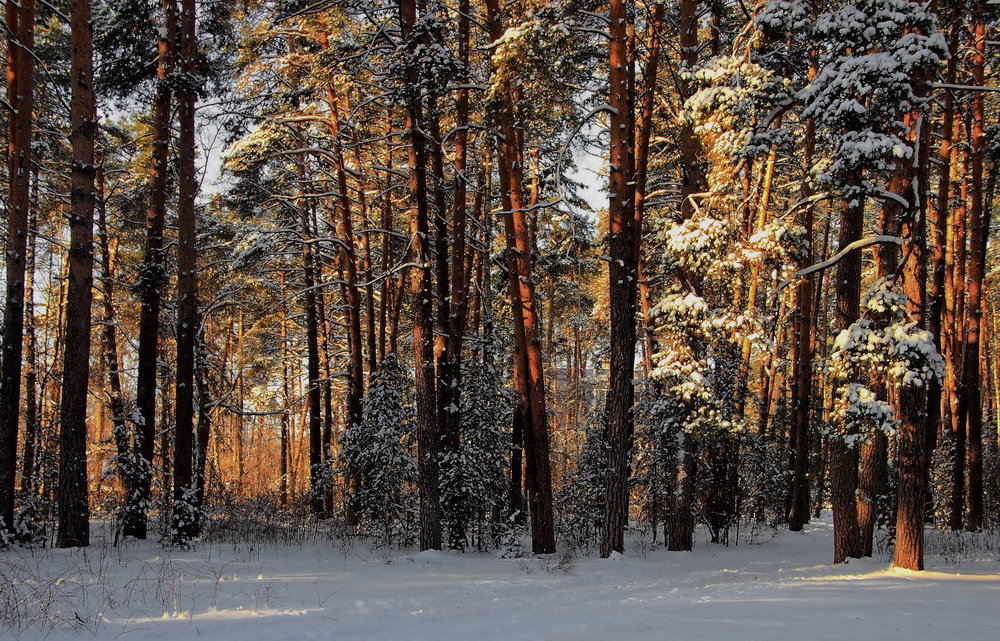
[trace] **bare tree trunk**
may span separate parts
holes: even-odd
[[[33,180],[34,197],[29,216],[26,267],[25,306],[24,313],[26,341],[24,382],[25,386],[24,420],[25,430],[21,484],[21,491],[25,494],[37,492],[38,488],[36,469],[38,443],[40,435],[40,406],[37,389],[39,364],[38,343],[34,306],[36,250],[36,228],[38,201],[38,178],[36,170]]]
[[[363,272],[364,304],[365,308],[364,321],[364,337],[366,364],[370,375],[375,372],[378,367],[378,353],[376,333],[376,317],[374,287],[374,269],[371,236],[371,224],[368,211],[368,204],[366,192],[366,183],[364,179],[360,179],[357,189],[358,197],[358,211],[363,228],[360,234],[361,248],[360,259]],[[363,159],[357,141],[355,141],[354,154],[357,166],[363,166]],[[362,381],[362,390],[364,390],[364,381]]]
[[[212,424],[211,415],[210,390],[207,378],[208,368],[207,359],[203,336],[196,342],[195,388],[197,392],[198,413],[195,431],[193,454],[194,476],[194,505],[195,531],[200,532],[206,495],[208,452]],[[239,382],[241,386],[240,407],[243,408],[242,374]],[[243,479],[243,469],[241,464],[239,480],[241,491]],[[242,432],[242,416],[239,416],[240,426]],[[241,333],[243,328],[241,317]]]
[[[125,405],[120,358],[117,341],[118,325],[114,296],[116,287],[112,264],[112,248],[107,225],[107,197],[103,167],[99,167],[97,175],[97,229],[101,259],[101,280],[103,315],[101,331],[105,373],[107,384],[107,407],[111,414],[112,432],[116,445],[118,471],[124,493],[125,518],[129,508],[135,504],[135,495],[139,479],[136,443],[130,431],[129,422],[125,415]]]
[[[352,216],[351,199],[348,190],[347,174],[344,165],[344,155],[340,136],[339,109],[338,98],[331,83],[327,88],[327,99],[330,112],[329,124],[332,142],[340,213],[339,226],[339,235],[342,241],[340,257],[346,274],[345,284],[346,292],[346,309],[348,332],[349,374],[347,408],[347,426],[359,425],[362,420],[362,404],[364,393],[364,366],[360,316],[361,312],[361,304],[359,290],[357,284],[357,255]]]
[[[316,264],[314,242],[308,204],[303,192],[298,201],[300,232],[302,236],[303,302],[306,326],[307,360],[307,376],[308,440],[309,444],[308,453],[310,487],[309,492],[311,510],[314,516],[321,517],[324,513],[324,499],[322,491],[322,464],[323,460],[322,425],[322,388],[320,378],[320,359],[316,285]],[[305,180],[305,161],[300,159],[295,162],[300,184]]]
[[[831,499],[834,516],[834,563],[842,563],[848,558],[860,558],[862,554],[855,497],[858,481],[858,452],[855,446],[849,445],[840,435],[830,438]],[[837,265],[836,272],[837,303],[835,317],[835,330],[839,332],[849,328],[859,317],[860,306],[861,256],[859,251],[855,251],[844,257]],[[839,242],[840,251],[861,237],[863,222],[863,205],[847,206],[842,213]]]
[[[813,368],[812,363],[815,354],[814,311],[814,284],[812,278],[805,278],[796,287],[796,312],[791,360],[793,364],[792,405],[792,420],[790,430],[790,439],[792,447],[792,480],[789,500],[788,525],[790,531],[801,531],[805,523],[809,522],[810,508],[809,466]],[[807,244],[803,261],[804,266],[813,264],[815,257],[813,239],[815,212],[813,207],[807,206],[803,212],[802,223]],[[806,123],[803,166],[811,167],[815,150],[815,126],[810,118]],[[808,197],[813,192],[807,176],[804,181],[803,196]],[[809,77],[815,76],[815,65],[811,65]]]
[[[948,525],[954,531],[962,528],[965,508],[964,493],[966,451],[966,436],[964,414],[966,409],[962,373],[962,363],[964,343],[961,339],[963,324],[963,311],[965,281],[964,270],[967,233],[967,174],[964,162],[959,162],[962,118],[955,118],[952,149],[949,196],[953,197],[958,194],[957,205],[950,215],[945,262],[945,276],[946,280],[944,326],[942,332],[946,370],[943,390],[945,397],[945,418],[943,422],[954,449],[954,456],[952,462]]]
[[[15,478],[21,387],[24,309],[25,259],[29,230],[27,226],[30,203],[30,190],[33,98],[34,80],[34,30],[35,0],[7,1],[6,8],[6,25],[8,33],[7,100],[11,109],[8,125],[8,217],[5,253],[5,283],[4,320],[0,374],[0,531],[12,532],[15,506]]]
[[[190,81],[178,90],[179,115],[178,176],[177,328],[175,400],[175,429],[173,495],[174,501],[171,528],[173,542],[183,545],[197,534],[197,520],[193,513],[196,489],[193,476],[194,419],[194,375],[198,326],[198,287],[195,204],[197,188],[195,168],[195,115],[196,89]],[[182,0],[180,16],[180,65],[183,73],[192,80],[197,76],[196,0]]]
[[[668,536],[668,549],[672,551],[684,551],[693,549],[695,476],[697,472],[696,457],[697,445],[690,434],[683,431],[679,438],[677,458],[675,462],[675,490]],[[694,207],[690,196],[700,192],[704,184],[704,174],[699,157],[700,147],[690,124],[680,126],[679,141],[681,160],[681,199],[680,210],[682,218],[689,219],[694,213]],[[681,50],[681,62],[684,69],[691,69],[697,64],[699,50],[697,9],[699,0],[679,0],[679,42]],[[681,98],[685,99],[691,96],[692,89],[686,81],[680,83]]]
[[[447,456],[442,459],[443,474],[450,474],[452,486],[459,487],[465,470],[461,469],[459,458],[462,424],[461,412],[462,350],[467,315],[466,228],[467,188],[465,175],[468,151],[469,89],[460,88],[456,97],[456,115],[453,160],[454,175],[451,220],[451,265],[446,264],[447,247],[442,247],[441,241],[448,239],[439,232],[438,247],[439,273],[450,268],[450,277],[439,282],[439,296],[446,296],[448,305],[443,305],[439,299],[439,320],[445,338],[443,351],[439,363],[438,409],[441,426],[443,453]],[[458,37],[459,57],[463,65],[468,65],[470,44],[470,0],[460,0],[458,11],[459,29]],[[446,514],[449,522],[448,545],[456,549],[464,549],[466,534],[466,515],[462,506]],[[438,217],[445,216],[443,210]]]
[[[896,536],[893,565],[913,570],[923,570],[923,539],[926,499],[929,476],[929,452],[926,432],[928,391],[940,384],[933,378],[922,385],[903,385],[898,391],[897,468],[898,472],[897,493]],[[897,217],[901,222],[901,236],[910,239],[904,253],[902,284],[907,300],[909,317],[921,328],[926,327],[927,264],[926,237],[927,230],[925,193],[922,188],[927,182],[929,162],[930,128],[922,112],[914,110],[904,116],[903,122],[908,134],[908,141],[915,151],[911,163],[901,163],[897,169],[893,185],[910,205],[906,208],[889,205],[891,209],[899,209]],[[927,95],[927,79],[921,74],[914,79],[914,94],[919,97]]]
[[[936,348],[943,357],[947,358],[946,339],[942,334],[942,329],[946,324],[946,291],[949,279],[945,272],[948,250],[950,206],[955,110],[955,96],[950,90],[943,94],[941,110],[940,140],[937,155],[939,169],[937,191],[933,199],[928,198],[927,215],[927,236],[930,262],[927,295],[927,328],[933,335]],[[926,449],[929,456],[933,453],[942,434],[942,419],[947,419],[948,413],[943,411],[944,394],[941,385],[931,387],[927,398]],[[949,51],[957,51],[961,31],[958,25],[959,20],[954,14],[949,37]],[[953,55],[949,57],[944,78],[944,83],[953,84],[957,70],[958,56]],[[926,499],[928,515],[932,514],[934,498],[929,488]]]
[[[174,68],[174,45],[177,19],[176,0],[162,0],[163,26],[158,46],[157,84],[153,118],[153,146],[149,178],[149,203],[146,215],[146,244],[137,287],[140,299],[139,339],[137,361],[136,407],[140,420],[136,436],[139,469],[137,485],[123,516],[123,534],[144,540],[147,535],[147,522],[153,469],[152,465],[156,432],[157,359],[159,351],[161,289],[166,281],[164,266],[163,236],[166,205],[166,192],[169,173],[169,152],[172,93],[168,79]]]
[[[284,407],[281,416],[279,458],[279,496],[280,504],[285,507],[288,503],[289,477],[289,449],[290,441],[292,396],[289,381],[289,362],[288,311],[287,304],[282,303],[282,318],[280,322],[280,337],[281,345],[280,349],[282,380],[282,397]],[[281,277],[282,291],[284,291],[285,279],[283,271]]]
[[[678,441],[676,459],[674,463],[674,493],[671,517],[669,521],[667,535],[667,548],[671,551],[689,551],[693,549],[694,522],[693,501],[695,486],[695,476],[697,472],[697,444],[689,434],[682,432]]]
[[[89,513],[87,467],[87,407],[90,364],[92,290],[93,286],[93,232],[95,197],[95,141],[97,126],[96,104],[93,85],[93,47],[89,0],[75,0],[71,6],[71,144],[73,161],[71,167],[69,274],[67,294],[65,346],[60,414],[59,498],[56,546],[61,547],[89,546]]]
[[[497,113],[501,132],[498,165],[507,213],[504,217],[508,249],[509,282],[512,300],[515,335],[515,383],[518,388],[521,407],[519,411],[524,423],[526,478],[533,553],[549,553],[555,551],[549,440],[540,327],[534,289],[532,268],[534,248],[524,206],[522,160],[518,148],[510,92],[505,92]],[[495,41],[504,33],[497,0],[487,0],[491,36]]]
[[[634,209],[635,205],[634,108],[635,80],[631,56],[634,49],[634,29],[628,17],[624,0],[611,0],[609,54],[610,80],[610,140],[609,273],[610,334],[609,385],[606,400],[606,421],[604,439],[608,454],[603,529],[600,553],[605,558],[615,551],[624,552],[624,533],[628,519],[630,462],[634,428],[632,413],[635,393],[633,384],[636,340],[637,252],[639,241]]]
[[[660,56],[660,33],[663,27],[665,3],[658,3],[653,6],[648,28],[647,62],[644,69],[641,89],[637,92],[638,108],[635,141],[635,221],[638,293],[641,318],[643,366],[647,377],[651,376],[653,365],[652,360],[657,348],[652,318],[652,307],[650,287],[643,247],[644,220],[651,133],[653,129],[653,121]],[[654,523],[653,531],[655,536],[656,528]]]
[[[421,131],[424,120],[416,68],[410,71],[411,94],[408,99],[407,129],[409,162],[409,189],[411,201],[411,232],[414,261],[420,266],[411,270],[411,289],[414,318],[413,333],[417,418],[419,507],[420,511],[420,549],[441,549],[442,542],[438,460],[440,435],[435,392],[433,298],[429,245],[430,241],[429,206],[425,171],[428,158],[424,133]],[[410,37],[416,24],[417,12],[415,0],[399,0],[399,15],[404,39]]]
[[[967,531],[981,530],[983,519],[982,405],[980,361],[980,327],[982,318],[982,295],[985,272],[987,237],[990,222],[989,209],[984,209],[984,103],[983,92],[975,91],[972,98],[972,119],[970,148],[971,166],[969,239],[967,291],[967,311],[965,321],[965,352],[963,366],[963,387],[966,395],[967,473],[966,503],[968,507],[965,523]],[[985,2],[978,0],[973,5],[973,51],[972,55],[973,81],[977,86],[985,86],[985,55],[986,45]]]

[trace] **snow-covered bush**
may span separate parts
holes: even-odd
[[[678,438],[683,428],[682,422],[686,415],[685,407],[663,393],[660,387],[647,380],[637,391],[637,401],[633,411],[635,419],[635,447],[634,482],[636,487],[638,504],[643,517],[651,529],[654,541],[657,537],[657,530],[669,520],[672,508],[672,498],[675,488],[675,472],[672,466],[678,455]]]
[[[413,428],[412,409],[404,403],[404,391],[409,383],[396,355],[389,355],[373,375],[365,398],[361,424],[349,426],[342,432],[340,446],[340,466],[346,478],[349,507],[357,517],[363,529],[385,543],[405,542],[410,536],[410,516],[414,508],[415,492],[416,464],[412,454]]]
[[[606,490],[607,446],[604,436],[604,429],[606,412],[603,405],[598,405],[589,413],[581,427],[582,446],[576,459],[576,465],[564,478],[556,498],[556,507],[558,534],[574,547],[585,550],[598,542],[603,521]]]
[[[507,457],[510,447],[510,425],[515,402],[513,391],[503,382],[503,378],[492,363],[471,362],[464,365],[461,404],[461,423],[459,451],[455,454],[442,456],[441,502],[446,522],[452,520],[471,527],[476,546],[482,549],[489,542],[495,545],[501,526],[500,517],[506,483]]]

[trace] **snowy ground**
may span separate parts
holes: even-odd
[[[166,552],[153,543],[117,548],[97,545],[85,551],[13,549],[0,554],[0,639],[119,639],[187,641],[202,637],[218,641],[288,640],[505,641],[537,640],[782,641],[786,639],[833,640],[1000,640],[1000,567],[994,538],[987,541],[933,534],[930,541],[938,554],[929,559],[930,572],[918,573],[887,569],[887,558],[858,561],[836,567],[826,564],[831,556],[830,525],[823,521],[798,534],[784,533],[767,543],[726,548],[701,543],[693,553],[672,553],[634,543],[624,556],[603,560],[595,557],[503,559],[488,554],[349,550],[331,543],[261,547],[201,544],[196,550]]]

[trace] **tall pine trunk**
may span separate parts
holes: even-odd
[[[812,387],[813,368],[812,363],[815,351],[814,284],[812,278],[804,278],[796,288],[796,311],[791,359],[793,368],[792,397],[792,420],[790,428],[790,442],[792,453],[792,471],[789,497],[788,526],[790,531],[801,531],[810,516],[810,490],[809,479],[810,433],[813,392]],[[806,245],[803,265],[812,265],[815,257],[813,242],[815,212],[813,206],[807,205],[803,212],[802,223]],[[803,167],[811,167],[815,149],[815,126],[810,118],[806,123]],[[808,198],[813,192],[809,177],[805,177],[802,195]],[[811,65],[810,77],[815,76],[815,65]]]
[[[523,186],[522,158],[518,148],[511,91],[505,91],[496,115],[501,133],[498,154],[498,163],[505,213],[504,217],[508,256],[508,281],[512,299],[515,340],[515,382],[519,397],[518,414],[522,423],[526,469],[525,485],[527,489],[533,553],[555,552],[552,487],[549,453],[549,440],[540,327],[532,271],[534,249],[526,213]],[[504,31],[497,0],[487,0],[491,37],[496,41]]]
[[[449,458],[442,458],[443,474],[451,474],[450,483],[453,488],[461,488],[463,475],[468,472],[462,469],[459,457],[462,431],[461,400],[463,339],[467,320],[466,219],[467,198],[466,167],[468,154],[469,88],[463,87],[457,91],[453,160],[454,177],[452,186],[453,200],[450,216],[451,228],[451,264],[441,264],[440,269],[450,271],[448,280],[449,290],[440,293],[446,296],[448,304],[441,306],[439,319],[445,339],[439,363],[438,409],[441,426],[443,453]],[[465,506],[457,505],[450,511],[444,506],[449,525],[448,546],[457,549],[464,548],[467,527]],[[469,0],[460,0],[458,44],[460,61],[467,67],[469,61],[470,37]],[[439,249],[439,261],[445,256]]]
[[[195,0],[182,0],[180,18],[180,66],[188,81],[178,89],[179,120],[178,175],[179,200],[178,205],[177,302],[174,469],[173,484],[172,539],[181,545],[197,535],[197,519],[194,513],[197,489],[194,481],[193,466],[196,339],[198,327],[198,287],[195,204],[197,188],[195,165],[195,115],[197,66],[196,13]]]
[[[834,518],[834,563],[841,563],[850,558],[860,558],[862,553],[855,496],[858,482],[858,452],[856,447],[846,441],[843,435],[834,435],[830,440],[830,466],[831,500]],[[834,322],[834,330],[838,332],[845,330],[858,320],[860,310],[861,252],[855,249],[837,263],[835,287],[837,298]],[[841,219],[838,251],[842,251],[853,242],[861,238],[864,214],[863,200],[859,198],[859,203],[845,207]]]
[[[107,196],[103,168],[99,168],[97,176],[97,230],[101,259],[100,263],[101,271],[100,275],[103,315],[101,332],[103,359],[107,389],[106,405],[111,415],[112,433],[116,444],[117,464],[127,507],[131,505],[136,494],[137,474],[135,441],[129,431],[129,422],[126,416],[124,393],[121,372],[121,360],[117,343],[118,325],[115,303],[116,282],[112,264],[112,243],[108,232],[107,215]]]
[[[695,475],[697,471],[697,444],[691,435],[682,430],[678,440],[677,456],[673,462],[675,481],[671,519],[668,530],[668,549],[672,551],[685,551],[693,549]],[[703,190],[705,178],[700,159],[700,148],[691,123],[683,123],[679,129],[679,144],[681,160],[681,194],[680,212],[682,218],[688,219],[695,213],[691,197]],[[681,62],[684,69],[691,69],[697,64],[699,48],[697,11],[699,0],[679,0],[679,42],[681,50]],[[692,95],[693,89],[689,82],[682,80],[680,84],[681,99],[686,99]]]
[[[940,384],[936,376],[920,385],[904,384],[898,389],[897,480],[896,540],[892,565],[913,570],[922,570],[925,515],[929,480],[928,403],[939,397]],[[925,189],[929,175],[931,130],[924,111],[917,107],[904,115],[903,122],[914,155],[909,163],[901,162],[894,173],[892,186],[908,204],[906,208],[890,205],[890,215],[897,209],[901,235],[909,241],[903,251],[902,281],[909,316],[919,329],[927,328],[927,301],[928,267],[926,202],[929,196]],[[928,78],[924,72],[919,72],[912,80],[918,106],[928,93]]]
[[[929,478],[929,452],[927,434],[927,404],[939,382],[934,378],[922,386],[904,385],[898,391],[897,476],[896,544],[894,550],[893,565],[913,570],[923,570],[923,537],[927,489]],[[920,213],[925,210],[924,195],[918,187],[927,183],[929,154],[929,129],[922,113],[915,111],[906,115],[904,122],[910,130],[909,143],[916,149],[912,163],[902,165],[897,171],[900,193],[910,205],[899,213],[902,237],[910,240],[905,250],[902,277],[903,288],[908,300],[908,313],[919,329],[926,327],[926,286],[927,282],[926,219]],[[926,95],[926,79],[918,78],[915,83],[915,94],[920,96]]]
[[[413,260],[418,266],[411,270],[410,286],[413,310],[413,334],[417,419],[419,508],[420,526],[419,545],[421,549],[441,549],[442,540],[438,461],[440,444],[440,438],[435,386],[433,296],[429,246],[430,242],[429,207],[426,167],[428,161],[427,144],[425,137],[422,97],[418,83],[419,79],[415,65],[410,71],[406,126],[408,142],[409,180],[408,185],[411,204],[411,229]],[[404,40],[411,38],[417,19],[416,0],[399,0],[399,16]]]
[[[136,383],[136,405],[140,423],[136,426],[137,476],[134,491],[127,496],[123,524],[123,534],[140,539],[146,539],[156,431],[157,358],[159,351],[161,289],[166,281],[163,241],[168,175],[172,93],[168,79],[174,67],[174,42],[176,35],[176,0],[162,0],[163,26],[158,46],[157,84],[153,110],[153,146],[149,176],[149,200],[146,215],[146,236],[143,260],[137,286],[140,299],[140,309]]]
[[[91,310],[93,283],[93,230],[95,199],[95,140],[97,125],[96,105],[93,84],[93,43],[89,0],[75,0],[71,6],[71,96],[70,109],[72,161],[71,170],[69,271],[67,288],[65,344],[60,415],[59,495],[56,546],[61,547],[89,546],[89,513],[87,467],[87,427],[86,422],[90,363],[91,327]]]
[[[610,332],[609,383],[606,400],[606,421],[604,439],[608,454],[606,477],[603,535],[600,552],[602,557],[608,557],[613,551],[624,552],[623,537],[628,518],[630,463],[634,429],[632,410],[635,394],[633,382],[635,358],[638,236],[634,208],[635,179],[634,134],[635,80],[631,55],[634,48],[634,32],[628,18],[624,0],[611,0],[609,54],[610,78],[610,133],[609,278]]]
[[[980,329],[982,312],[983,284],[985,274],[987,237],[989,228],[989,211],[984,208],[984,160],[985,156],[984,107],[983,91],[975,91],[972,98],[972,116],[970,145],[971,175],[970,187],[968,268],[966,284],[967,298],[967,311],[965,319],[965,351],[962,376],[966,400],[966,426],[967,444],[966,461],[967,475],[966,498],[967,512],[964,526],[971,531],[977,531],[982,528],[983,518],[982,403],[980,361]],[[972,49],[973,83],[978,86],[985,86],[985,56],[986,42],[985,1],[979,0],[973,4]]]
[[[35,0],[7,1],[6,10],[8,41],[7,72],[8,94],[7,101],[11,111],[8,121],[8,175],[7,240],[5,250],[5,280],[4,321],[0,365],[0,531],[12,532],[15,507],[15,479],[23,349],[25,264],[27,244],[30,192],[33,96],[34,82],[34,34]]]

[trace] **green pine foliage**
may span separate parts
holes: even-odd
[[[362,424],[347,427],[341,435],[340,466],[347,481],[348,508],[357,518],[362,531],[385,543],[396,542],[409,538],[415,501],[415,487],[416,465],[413,454],[413,410],[405,402],[405,391],[410,384],[396,355],[389,355],[373,376],[364,403]]]
[[[507,476],[511,418],[516,400],[512,390],[494,365],[483,361],[465,362],[460,412],[462,416],[459,451],[451,456],[458,460],[442,461],[441,496],[445,519],[465,524],[477,549],[483,549],[496,544],[502,528],[501,515]]]

